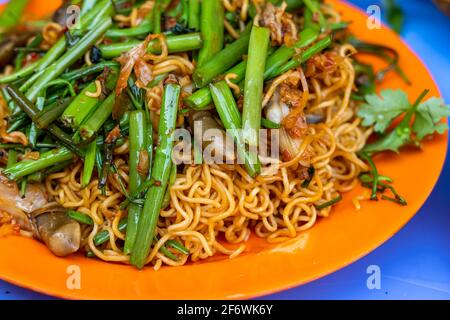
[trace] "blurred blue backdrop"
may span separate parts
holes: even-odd
[[[450,156],[448,156],[441,176],[433,192],[423,207],[413,219],[389,241],[365,257],[347,267],[314,282],[262,298],[263,299],[450,299],[450,207],[447,202],[450,191]],[[396,0],[405,13],[406,18],[402,36],[405,40],[422,59],[428,67],[438,84],[446,103],[450,103],[450,79],[448,73],[450,66],[449,52],[450,46],[447,36],[450,26],[450,19],[441,12],[428,0]],[[52,298],[0,281],[0,299],[50,299]],[[368,290],[366,283],[368,276],[366,270],[369,265],[378,265],[381,270],[381,289]],[[381,1],[369,0],[351,0],[350,2],[364,10],[370,5],[377,4],[381,5]]]

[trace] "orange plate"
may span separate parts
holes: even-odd
[[[409,201],[408,207],[401,207],[388,201],[372,202],[362,202],[362,211],[355,211],[351,199],[363,191],[360,187],[345,196],[343,201],[335,208],[329,218],[320,220],[314,228],[287,242],[272,246],[259,239],[252,238],[245,253],[235,259],[221,258],[175,268],[166,267],[157,272],[150,268],[140,271],[130,266],[103,262],[78,255],[63,259],[55,257],[39,242],[25,238],[13,236],[0,239],[0,277],[9,282],[44,293],[65,298],[104,299],[222,299],[255,297],[296,286],[324,276],[353,262],[373,250],[397,232],[419,209],[429,195],[439,176],[445,157],[447,145],[447,136],[441,136],[425,143],[423,150],[407,150],[398,155],[388,154],[376,158],[381,172],[394,178],[396,187]],[[395,74],[390,73],[383,84],[384,88],[400,88],[408,92],[412,101],[425,88],[431,89],[430,95],[439,96],[438,90],[425,66],[394,32],[385,27],[379,30],[367,30],[365,14],[346,3],[331,1],[342,14],[345,20],[353,22],[351,28],[358,37],[370,41],[385,44],[396,49],[400,53],[401,65],[413,82],[412,86],[406,86]],[[66,284],[68,277],[68,267],[73,265],[79,266],[81,271],[81,289],[69,290]],[[32,1],[31,8],[43,13],[43,9],[53,10],[58,1]],[[427,174],[421,174],[425,167]],[[373,61],[379,65],[381,61]]]

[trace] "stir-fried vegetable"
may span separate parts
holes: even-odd
[[[200,13],[201,1],[199,0],[189,0],[189,13],[188,24],[189,28],[196,30],[200,30],[200,21],[201,21],[200,17]]]
[[[27,91],[39,77],[43,74],[45,69],[55,62],[67,48],[67,44],[65,39],[61,38],[38,62],[30,64],[30,65],[16,72],[9,76],[0,79],[0,83],[11,83],[18,80],[24,79],[31,75],[32,75],[20,88],[22,92]],[[100,18],[104,18],[109,17],[112,13],[112,8],[111,1],[107,0],[102,0],[96,5],[94,9],[90,11],[85,15],[81,16],[80,21],[80,32],[86,32],[88,27],[92,24],[98,24]]]
[[[173,53],[189,51],[198,49],[202,47],[202,39],[200,33],[189,33],[191,34],[173,35],[167,35],[166,40],[167,48],[169,53]],[[132,40],[124,43],[117,43],[105,45],[100,45],[99,48],[103,58],[108,59],[120,56],[122,53],[127,52],[136,46],[140,44],[140,42],[136,40]],[[157,39],[150,41],[147,50],[148,53],[157,54],[161,54],[161,44]]]
[[[161,115],[159,123],[159,144],[156,149],[152,173],[152,177],[155,182],[148,190],[142,213],[139,219],[135,243],[131,255],[130,262],[141,269],[144,265],[150,250],[151,242],[154,237],[157,220],[159,215],[170,174],[170,170],[172,163],[172,149],[174,141],[174,132],[176,121],[181,86],[174,84],[168,84],[165,86],[161,110]]]
[[[261,115],[264,75],[270,31],[267,28],[253,27],[251,34],[248,55],[248,59],[252,62],[247,64],[245,80],[244,98],[242,118],[243,138],[244,142],[250,147],[250,157],[249,161],[252,166],[258,163],[257,154],[259,139],[259,132],[261,120]]]
[[[72,219],[80,223],[86,224],[89,225],[93,225],[94,223],[92,219],[92,218],[85,214],[77,211],[71,210],[70,209],[67,213],[68,216]]]
[[[49,151],[43,154],[41,154],[39,159],[35,160],[24,160],[13,165],[7,169],[2,172],[11,180],[15,180],[46,168],[64,161],[71,159],[73,155],[71,151],[65,148],[60,148],[60,149]]]
[[[219,52],[198,68],[193,75],[193,78],[197,87],[203,87],[207,85],[216,77],[224,72],[232,66],[237,62],[241,60],[242,55],[243,55],[247,52],[250,36],[244,34],[243,36]]]
[[[14,87],[8,86],[7,91],[16,104],[32,119],[36,118],[38,111],[34,105],[20,92]],[[73,152],[78,155],[83,155],[82,151],[76,146],[74,146],[72,142],[70,137],[64,132],[55,124],[52,124],[47,127],[47,131],[64,146],[69,149]]]
[[[111,26],[112,22],[110,18],[104,18],[93,30],[89,32],[73,47],[54,63],[44,70],[45,71],[27,91],[27,96],[33,103],[36,99],[38,94],[45,86],[48,82],[53,80],[61,74],[66,68],[70,66],[84,54],[87,48],[95,44],[106,31]]]
[[[261,169],[261,165],[258,158],[251,154],[252,151],[247,151],[243,138],[238,131],[242,126],[242,122],[241,115],[238,109],[232,93],[227,84],[223,81],[213,84],[211,84],[210,87],[216,109],[226,129],[228,129],[236,143],[238,155],[245,161],[245,165],[250,176],[255,177]]]
[[[199,52],[198,63],[201,66],[207,62],[217,53],[222,49],[224,36],[224,8],[221,0],[211,0],[207,1],[202,1],[201,6],[201,32],[204,43]]]
[[[115,88],[118,77],[118,73],[117,69],[105,69],[103,73],[93,82],[83,89],[79,95],[74,100],[65,110],[61,117],[62,122],[67,126],[77,130],[83,123],[85,127],[81,130],[83,138],[84,137],[90,138],[102,125],[109,117],[112,111],[111,105],[115,104],[115,97],[110,94],[107,98],[104,96],[108,94]]]
[[[111,93],[97,108],[84,122],[80,127],[79,131],[82,138],[85,139],[89,139],[93,137],[110,117],[116,100],[115,94]],[[74,119],[79,116],[76,112]],[[78,123],[82,123],[84,121],[78,121]],[[86,107],[85,105],[81,107]],[[84,116],[83,120],[86,118]]]
[[[94,139],[88,146],[85,154],[83,170],[82,178],[81,183],[82,181],[82,187],[84,187],[88,186],[91,181],[91,179],[93,172],[95,164],[95,160],[97,152],[97,143]]]
[[[299,59],[300,63],[290,61],[288,67],[286,62],[293,57],[296,57],[296,49],[302,49],[310,44],[317,38],[318,33],[313,30],[308,29],[299,35],[301,35],[300,40],[296,43],[294,48],[290,48],[282,47],[267,58],[264,74],[265,81],[277,76],[284,72],[296,67],[305,62],[314,55],[322,51],[331,44],[331,38],[327,37],[313,45],[300,55]],[[191,95],[184,100],[187,105],[193,109],[197,110],[201,110],[209,106],[212,102],[212,98],[208,87],[204,87]],[[243,61],[224,73],[229,74],[237,75],[230,81],[235,84],[240,83],[244,78],[247,65],[247,61]],[[217,62],[216,66],[219,67],[221,64]],[[214,76],[208,80],[210,81],[215,77]],[[227,50],[227,46],[223,51]],[[229,56],[229,52],[225,55]]]
[[[152,133],[147,131],[148,127],[145,113],[142,111],[133,111],[130,115],[129,136],[130,136],[129,159],[129,192],[134,194],[141,184],[148,176],[149,167],[151,166],[150,159],[146,145],[147,140],[146,137]],[[132,203],[128,207],[128,219],[125,242],[124,251],[126,254],[130,254],[135,243],[139,218],[143,208],[137,204]]]

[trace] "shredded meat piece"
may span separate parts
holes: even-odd
[[[268,2],[261,14],[261,25],[266,27],[270,29],[271,35],[271,39],[272,45],[280,45],[284,44],[289,47],[293,45],[298,39],[297,34],[297,29],[293,20],[291,14],[285,12],[286,6],[288,5],[284,2],[279,8]]]
[[[0,211],[0,237],[2,237],[14,234],[19,234],[20,232],[20,225],[5,211]]]
[[[283,126],[287,131],[290,136],[294,138],[300,138],[305,134],[307,127],[307,123],[305,115],[302,113],[295,113],[291,112],[285,119],[284,118],[282,124]]]
[[[306,117],[301,109],[303,94],[304,94],[299,88],[300,77],[294,75],[289,77],[279,86],[281,101],[289,106],[293,110],[283,119],[282,124],[286,130],[289,135],[294,138],[299,138],[303,136],[306,131],[307,127]]]
[[[154,5],[153,1],[147,1],[144,3],[138,8],[136,16],[136,25],[140,25],[147,15],[147,14],[151,12]]]
[[[279,87],[281,99],[282,102],[286,103],[286,104],[295,108],[299,106],[301,103],[302,95],[302,91],[297,88],[297,84],[293,85],[283,82]]]
[[[8,223],[11,222],[12,218],[11,217],[8,213],[4,211],[0,211],[0,224]]]
[[[105,143],[110,144],[114,143],[121,135],[121,131],[119,125],[118,125],[112,129],[108,134],[105,140]]]
[[[303,166],[301,165],[298,169],[298,177],[302,180],[308,179],[312,178],[309,173],[309,167]]]
[[[36,151],[32,152],[28,152],[24,154],[23,159],[36,160],[38,160],[40,157],[40,153]]]
[[[165,23],[165,28],[167,29],[171,29],[175,27],[177,23],[177,19],[174,17],[166,17],[164,21]]]
[[[324,73],[331,73],[337,70],[337,69],[344,59],[337,54],[338,53],[332,52],[326,52],[326,53],[313,56],[312,58],[307,61],[305,75],[307,77],[315,77]]]

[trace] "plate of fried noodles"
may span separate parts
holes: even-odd
[[[254,297],[299,285],[331,273],[365,255],[391,237],[416,213],[432,190],[444,161],[447,143],[447,124],[444,120],[450,113],[425,66],[392,30],[367,15],[342,1],[294,0],[116,0],[28,1],[16,0],[5,6],[0,18],[0,279],[58,297],[93,299],[225,299]]]

